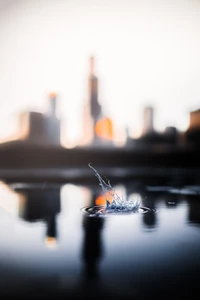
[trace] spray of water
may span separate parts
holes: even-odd
[[[139,199],[135,200],[132,199],[128,201],[123,199],[123,197],[119,197],[115,190],[111,185],[109,180],[106,182],[105,182],[94,167],[89,162],[88,166],[94,171],[95,175],[96,176],[103,191],[104,195],[106,199],[106,205],[105,210],[108,212],[116,211],[127,212],[138,212],[140,207],[140,201]],[[107,195],[109,195],[109,200],[110,198],[113,200],[109,201],[107,198]]]

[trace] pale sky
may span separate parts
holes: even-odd
[[[155,108],[155,127],[162,130],[167,126],[176,126],[181,130],[185,130],[188,125],[189,110],[200,108],[200,1],[196,0],[12,0],[0,0],[0,99],[1,103],[0,116],[0,139],[13,132],[17,123],[17,115],[20,111],[29,110],[44,111],[48,93],[52,91],[57,92],[60,100],[59,113],[60,117],[66,118],[69,122],[65,126],[69,129],[72,135],[77,135],[82,126],[82,107],[87,98],[87,84],[88,58],[90,54],[94,54],[96,58],[96,73],[99,78],[100,93],[99,98],[105,114],[117,121],[119,125],[128,126],[136,130],[141,123],[141,110],[144,105],[152,104]]]

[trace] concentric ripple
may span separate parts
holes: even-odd
[[[111,210],[107,210],[105,206],[92,206],[94,207],[87,206],[89,207],[83,207],[81,210],[82,212],[86,214],[90,217],[102,217],[113,214],[115,215],[136,214],[141,213],[139,214],[151,213],[155,213],[156,211],[155,209],[151,209],[147,207],[139,207],[137,211],[121,211]]]

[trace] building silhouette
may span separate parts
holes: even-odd
[[[164,131],[162,132],[158,132],[158,131],[154,129],[154,108],[151,106],[146,106],[143,110],[143,116],[142,133],[140,137],[136,138],[132,138],[128,135],[128,131],[127,134],[127,141],[126,146],[130,148],[137,148],[137,147],[146,149],[147,146],[150,147],[152,146],[153,148],[173,146],[174,147],[178,145],[180,138],[179,139],[179,134],[176,127],[170,126],[166,127]]]
[[[57,103],[56,94],[52,92],[49,96],[48,110],[46,114],[44,114],[37,112],[25,112],[19,116],[20,132],[22,128],[26,133],[25,140],[27,143],[44,146],[60,146],[60,121],[56,115]]]
[[[199,148],[200,144],[200,109],[193,111],[190,112],[190,117],[189,126],[185,133],[185,140],[186,144],[192,145],[196,147],[197,145]]]
[[[142,133],[143,135],[149,133],[153,132],[154,130],[154,110],[152,106],[146,106],[145,108],[144,106],[143,113],[143,124]]]
[[[83,143],[87,143],[88,141],[92,143],[92,145],[97,145],[101,144],[101,140],[96,133],[95,128],[96,124],[101,116],[102,115],[102,111],[101,106],[99,103],[98,96],[98,78],[95,74],[95,60],[93,56],[90,56],[89,61],[89,65],[88,86],[88,98],[84,107],[83,114]]]
[[[98,79],[96,75],[95,76],[94,62],[95,64],[94,58],[92,55],[90,58],[90,63],[89,82],[89,97],[90,109],[90,113],[94,121],[94,125],[95,125],[98,119],[101,114],[101,107],[98,101]],[[94,135],[95,137],[95,134]]]
[[[57,229],[56,219],[61,210],[60,197],[60,187],[55,187],[43,188],[40,186],[25,186],[27,185],[21,187],[15,188],[15,191],[24,195],[25,197],[23,204],[19,213],[19,216],[24,220],[28,222],[33,223],[40,221],[44,221],[46,228],[45,241],[48,247],[56,243],[57,237],[58,236]]]
[[[83,219],[84,236],[83,243],[82,256],[84,264],[84,277],[86,276],[87,279],[93,279],[93,280],[99,277],[100,276],[99,271],[99,265],[101,258],[102,260],[103,253],[102,234],[102,230],[104,226],[104,222],[105,222],[104,218],[99,217],[90,217],[86,215],[85,215]],[[90,206],[93,207],[96,205],[96,200],[101,194],[101,193],[93,191],[92,192],[92,196]]]
[[[199,129],[200,127],[200,109],[193,111],[190,112],[190,119],[189,128],[190,130]]]

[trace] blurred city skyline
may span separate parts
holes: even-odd
[[[189,124],[189,112],[200,107],[199,77],[198,72],[200,68],[200,39],[200,2],[183,0],[169,1],[160,0],[124,1],[86,1],[42,0],[38,1],[26,0],[6,1],[0,0],[0,7],[0,83],[1,102],[0,119],[0,142],[15,133],[18,123],[18,114],[23,111],[34,111],[45,112],[47,108],[47,95],[52,91],[57,93],[59,102],[58,117],[65,120],[62,126],[62,132],[63,140],[80,138],[80,133],[83,121],[82,109],[88,98],[88,58],[92,53],[96,58],[95,72],[99,79],[99,101],[102,107],[104,115],[112,119],[119,127],[129,127],[131,132],[137,135],[141,128],[142,120],[142,109],[147,105],[152,105],[155,109],[155,126],[156,130],[162,130],[167,126],[175,126],[180,130],[185,130]]]

